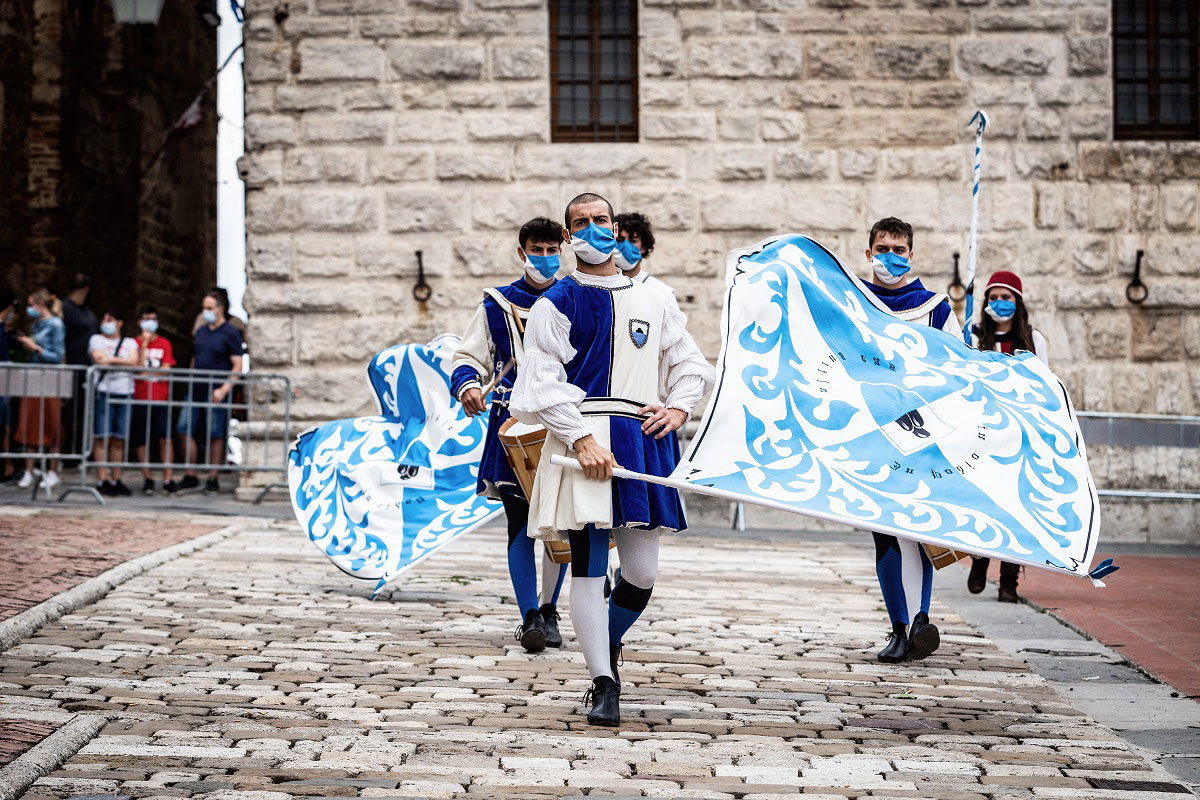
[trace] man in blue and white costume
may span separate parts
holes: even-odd
[[[512,391],[518,367],[523,361],[522,335],[532,306],[555,282],[564,235],[562,226],[546,217],[537,217],[524,224],[519,231],[517,257],[525,269],[522,277],[508,285],[485,290],[484,297],[473,316],[452,363],[451,390],[470,416],[485,412],[482,388],[512,360],[513,368],[499,380],[493,391],[502,399]],[[526,535],[529,506],[498,438],[499,427],[510,417],[506,400],[493,402],[478,476],[477,493],[499,500],[504,504],[508,530],[508,567],[522,621],[514,635],[529,653],[562,646],[556,606],[568,565],[554,563],[544,549],[540,596],[538,590],[534,539]]]
[[[534,304],[525,336],[525,359],[509,405],[513,415],[523,422],[543,425],[548,431],[530,502],[529,533],[538,538],[569,539],[572,556],[571,619],[592,679],[590,724],[619,725],[620,681],[616,669],[624,635],[648,604],[656,577],[661,533],[685,529],[686,523],[677,492],[662,486],[612,478],[613,466],[664,476],[672,472],[676,457],[675,433],[713,384],[715,373],[686,331],[686,321],[663,294],[623,276],[615,263],[614,210],[604,198],[588,192],[569,201],[565,216],[579,270],[550,289]],[[616,541],[622,572],[606,609],[603,591],[610,534]],[[577,457],[584,471],[567,470],[549,463],[553,454]],[[660,379],[665,402],[659,404]]]
[[[876,549],[876,566],[878,579],[892,626],[887,645],[877,655],[879,661],[891,663],[923,659],[935,651],[940,644],[940,633],[928,618],[934,570],[933,565],[923,547],[916,541],[873,532]],[[911,225],[895,217],[887,217],[876,222],[871,229],[865,257],[872,272],[865,285],[896,315],[909,321],[920,321],[956,336],[963,335],[946,297],[927,290],[911,272],[913,233]]]

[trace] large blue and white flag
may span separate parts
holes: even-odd
[[[338,567],[354,577],[376,581],[376,593],[399,575],[444,546],[498,515],[502,507],[475,494],[476,478],[487,428],[487,415],[468,417],[450,392],[449,364],[459,338],[445,334],[427,345],[397,345],[377,353],[368,366],[368,378],[378,404],[379,415],[330,422],[301,433],[289,452],[288,480],[295,514],[312,542]]]
[[[1088,468],[1078,422],[1064,386],[1032,352],[1012,355],[974,350],[959,337],[893,316],[840,260],[813,239],[786,234],[729,254],[718,381],[698,432],[673,479],[726,491],[752,502],[979,555],[1085,575],[1096,547],[1100,521],[1096,490]]]

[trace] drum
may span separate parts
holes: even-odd
[[[952,550],[928,544],[922,544],[935,569],[941,569],[962,559],[969,557],[970,554]]]
[[[510,418],[502,424],[498,432],[498,437],[503,447],[508,460],[526,497],[531,497],[538,464],[547,433],[544,427],[522,423],[514,418]],[[570,562],[570,546],[568,541],[545,540],[544,543],[553,563],[564,564]]]

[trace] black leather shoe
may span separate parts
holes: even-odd
[[[1000,585],[998,593],[998,602],[1015,603],[1019,602],[1019,598],[1016,587],[1016,583],[1009,583],[1005,582]]]
[[[596,726],[616,727],[620,724],[619,693],[617,682],[607,676],[601,676],[594,679],[592,686],[584,696],[584,705],[591,701],[592,707],[587,716],[588,723]]]
[[[545,643],[547,647],[558,648],[562,647],[563,641],[558,625],[558,622],[560,618],[555,606],[551,604],[546,604],[540,607],[539,612],[544,624],[546,632],[546,641]]]
[[[898,663],[906,660],[908,653],[908,639],[906,633],[906,626],[901,623],[893,625],[893,629],[888,635],[888,643],[877,655],[878,661],[886,663]]]
[[[515,634],[515,638],[520,641],[525,650],[532,653],[542,651],[546,646],[547,640],[545,623],[537,609],[532,609],[526,614],[523,624],[517,627]]]
[[[921,612],[914,617],[908,636],[908,660],[922,660],[937,650],[940,645],[940,634],[938,628],[929,622],[927,613]]]
[[[615,645],[610,643],[610,669],[619,695],[621,690],[621,681],[618,669],[618,665],[623,665],[623,659],[622,655],[623,647],[623,642]]]
[[[990,559],[977,557],[973,559],[968,578],[967,586],[970,593],[975,594],[979,594],[984,590],[987,580],[987,575]]]

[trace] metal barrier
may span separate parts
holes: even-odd
[[[89,403],[86,390],[86,366],[0,362],[0,397],[5,412],[0,417],[0,459],[26,463],[23,469],[32,475],[31,498],[36,499],[38,490],[44,488],[47,495],[61,481],[62,461],[83,461],[85,457],[81,450],[86,413]],[[98,492],[89,487],[65,487],[63,497],[81,489],[103,502]]]
[[[1185,500],[1200,500],[1200,416],[1193,416],[1100,412],[1078,412],[1089,463],[1101,496]]]
[[[153,368],[124,366],[92,366],[87,369],[87,408],[85,430],[86,469],[81,471],[81,481],[87,483],[87,469],[95,469],[101,481],[126,469],[139,469],[147,478],[152,470],[162,471],[164,483],[174,480],[178,471],[199,480],[197,473],[205,472],[212,481],[221,473],[277,473],[279,477],[263,488],[255,502],[259,502],[272,488],[286,485],[287,454],[291,443],[291,386],[287,376],[249,372],[233,375],[228,371]]]
[[[130,366],[78,366],[0,362],[0,459],[16,460],[19,470],[27,463],[33,467],[32,498],[43,488],[48,498],[56,484],[64,484],[59,500],[80,491],[105,504],[99,486],[89,483],[91,470],[106,480],[127,469],[162,473],[163,482],[193,474],[198,487],[201,472],[215,479],[220,473],[263,474],[270,478],[255,502],[260,502],[271,489],[286,485],[287,453],[291,443],[291,386],[286,376],[249,372],[231,377],[230,372],[184,369],[158,369]],[[63,462],[78,463],[79,478],[71,484],[59,477]],[[174,488],[188,489],[180,479]]]

